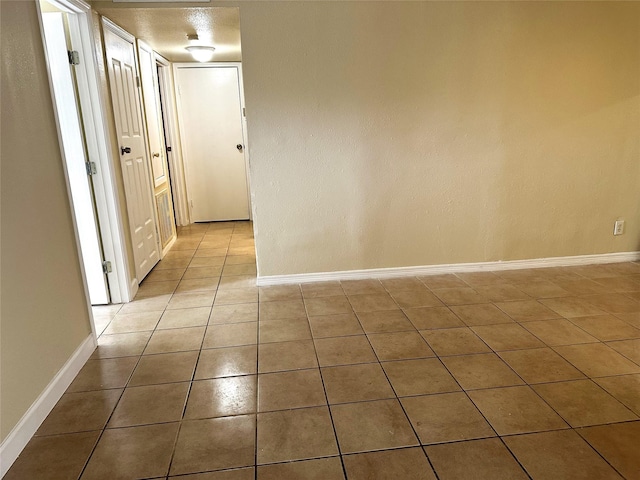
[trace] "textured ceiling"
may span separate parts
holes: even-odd
[[[197,33],[201,45],[212,45],[216,48],[213,61],[241,61],[239,9],[234,7],[199,7],[195,6],[181,7],[130,7],[126,4],[107,2],[93,2],[91,7],[133,35],[149,44],[152,48],[170,61],[179,62],[193,62],[193,58],[184,48],[189,45],[186,35]]]

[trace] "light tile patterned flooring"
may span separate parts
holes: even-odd
[[[5,479],[109,479],[176,478],[196,480],[345,479],[590,479],[640,479],[640,263],[337,282],[258,288],[251,223],[237,222],[184,227],[172,251],[145,280],[134,303],[95,308],[101,344],[10,471]]]

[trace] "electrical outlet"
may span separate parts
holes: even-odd
[[[613,232],[614,236],[620,235],[624,233],[624,220],[617,220],[614,225],[614,230]]]

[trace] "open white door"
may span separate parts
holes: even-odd
[[[88,162],[76,98],[77,94],[73,72],[69,61],[68,50],[74,50],[67,43],[67,33],[65,25],[65,12],[42,12],[43,31],[46,41],[47,54],[63,148],[72,201],[72,206],[76,221],[81,254],[85,272],[90,301],[93,306],[110,303],[103,263],[103,257],[97,225],[91,182],[88,176],[92,171],[90,162]]]
[[[239,66],[233,65],[222,66],[195,64],[179,64],[175,69],[178,94],[178,109],[186,175],[186,180],[192,221],[197,222],[249,219],[249,205],[248,186],[244,147]]]
[[[133,38],[107,20],[103,19],[105,47],[110,88],[115,119],[127,205],[137,280],[140,282],[160,259],[148,159],[145,142],[142,114],[137,79]]]
[[[163,257],[176,239],[176,233],[174,213],[170,187],[166,145],[160,101],[158,82],[158,74],[154,51],[142,41],[138,40],[138,54],[140,65],[140,75],[142,82],[142,90],[149,145],[149,150],[151,154],[151,170],[153,182],[155,206],[159,227]]]

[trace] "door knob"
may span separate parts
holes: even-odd
[[[154,158],[159,157],[160,157],[160,153],[156,152],[152,155]]]
[[[129,147],[121,147],[121,155],[123,155],[131,153],[131,148]]]
[[[243,148],[243,145],[241,144],[237,144],[236,147],[238,150],[238,151],[242,152]]]

